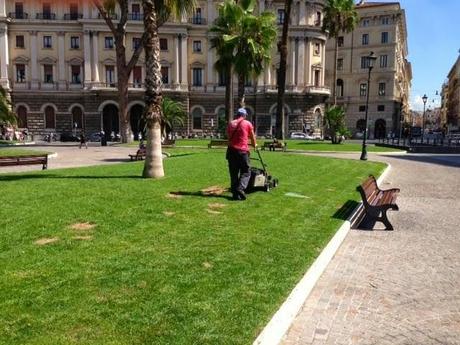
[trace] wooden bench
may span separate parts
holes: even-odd
[[[165,138],[162,143],[162,147],[175,147],[175,139],[169,139]]]
[[[286,151],[287,145],[288,144],[284,142],[274,141],[265,141],[262,147],[262,150],[264,150],[268,147],[269,151],[274,151],[277,149],[281,149],[282,151]]]
[[[26,155],[22,156],[10,156],[0,157],[0,166],[7,166],[26,165],[30,165],[41,164],[42,166],[42,170],[48,169],[47,168],[48,160],[48,156],[46,155],[35,155],[37,156],[29,155]]]
[[[142,149],[138,149],[136,153],[137,154],[129,154],[131,161],[135,160],[136,161],[145,159],[146,153],[146,149],[144,148]]]
[[[394,210],[400,210],[395,202],[400,190],[401,189],[396,188],[385,190],[381,190],[378,186],[374,176],[370,175],[357,189],[361,195],[363,201],[364,211],[365,215],[374,221],[380,221],[385,225],[387,230],[393,230],[393,225],[388,221],[387,212],[389,209]]]
[[[209,144],[208,145],[208,149],[212,148],[213,147],[227,147],[228,145],[228,141],[226,140],[211,140]]]

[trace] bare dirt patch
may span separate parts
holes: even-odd
[[[211,214],[217,214],[215,215],[219,214],[222,214],[222,212],[213,210],[211,209],[207,209],[207,212]]]
[[[165,196],[168,198],[173,199],[180,199],[184,196],[179,193],[171,192],[173,193],[169,193]]]
[[[97,225],[87,222],[83,222],[81,223],[76,223],[70,226],[71,229],[78,231],[86,231],[91,230]]]
[[[210,263],[206,261],[207,262],[203,262],[203,264],[202,264],[204,268],[209,269],[213,267],[214,266]]]
[[[57,237],[53,237],[55,238],[43,238],[35,241],[34,243],[38,245],[44,245],[56,242],[59,240]]]
[[[89,235],[87,236],[76,236],[72,237],[72,239],[79,240],[90,240],[94,237]]]
[[[225,207],[226,207],[226,205],[221,203],[209,203],[208,206],[211,209],[221,209]]]
[[[221,186],[211,186],[201,190],[201,193],[204,195],[221,195],[228,190],[225,188]]]
[[[176,212],[168,211],[164,211],[162,212],[165,216],[170,217],[176,214],[174,213]]]

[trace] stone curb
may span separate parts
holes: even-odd
[[[361,202],[355,209],[350,217],[345,221],[308,270],[299,282],[291,292],[285,301],[278,310],[253,343],[253,345],[276,345],[280,343],[312,290],[339,248],[351,228],[351,219],[354,219],[361,206]],[[389,163],[376,182],[380,185],[392,167]]]

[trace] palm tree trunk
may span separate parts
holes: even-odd
[[[232,77],[233,71],[232,66],[233,65],[229,64],[228,65],[224,73],[225,73],[226,77],[225,81],[226,81],[225,95],[226,117],[227,123],[231,121],[233,118],[233,82]]]
[[[287,43],[289,24],[292,0],[285,0],[285,12],[281,40],[278,45],[278,49],[280,54],[280,64],[277,77],[278,91],[277,105],[276,124],[276,137],[279,139],[284,140],[285,136],[285,129],[284,102],[286,83],[286,76],[287,54]]]
[[[146,105],[144,115],[147,125],[147,135],[146,156],[143,173],[142,177],[158,178],[163,177],[164,173],[161,146],[161,132],[162,116],[161,103],[162,99],[161,86],[161,77],[160,54],[157,20],[155,9],[155,5],[153,0],[142,0],[144,15],[144,29],[147,34],[144,43],[146,74],[145,84],[146,88],[145,95],[145,101]]]
[[[240,74],[239,76],[238,74],[238,103],[239,107],[244,107],[245,105],[245,79],[244,75]]]

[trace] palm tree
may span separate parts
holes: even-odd
[[[282,34],[280,42],[278,44],[278,50],[280,54],[280,65],[278,70],[277,81],[278,94],[277,99],[276,127],[276,137],[279,139],[284,140],[284,126],[285,128],[284,119],[285,121],[284,112],[284,100],[286,84],[286,80],[287,51],[287,44],[289,24],[292,2],[292,0],[285,0],[284,18]]]
[[[165,137],[173,131],[174,126],[183,126],[186,120],[187,116],[182,104],[171,99],[166,97],[164,97],[162,101],[162,109],[163,117],[162,132]]]
[[[161,89],[162,85],[161,77],[160,52],[158,27],[168,19],[171,15],[179,18],[194,8],[195,4],[194,0],[142,0],[142,4],[144,13],[144,32],[145,38],[143,42],[145,53],[146,76],[145,83],[145,103],[144,118],[146,122],[147,130],[147,138],[146,157],[143,172],[143,177],[148,177],[159,178],[164,176],[163,164],[161,146],[161,125],[163,121],[162,106],[162,93]]]
[[[6,90],[1,86],[0,87],[0,124],[13,125],[17,123],[17,121],[16,117],[12,111],[11,110],[11,103],[8,97]]]
[[[337,78],[337,68],[338,46],[338,37],[343,32],[348,33],[353,31],[358,21],[358,14],[355,9],[355,5],[353,0],[327,0],[324,10],[324,16],[322,30],[327,33],[330,38],[335,38],[334,66],[333,73],[332,89],[334,104],[335,106],[337,102],[336,88]]]
[[[128,110],[128,87],[129,77],[141,54],[144,45],[139,44],[129,60],[126,58],[126,44],[128,13],[128,0],[96,0],[92,0],[97,9],[112,33],[114,37],[116,54],[117,74],[117,84],[119,104],[119,117],[121,137],[123,143],[131,142],[131,131]],[[120,8],[121,14],[118,24],[113,22],[111,13],[113,13],[117,4]],[[146,37],[144,33],[141,42]]]

